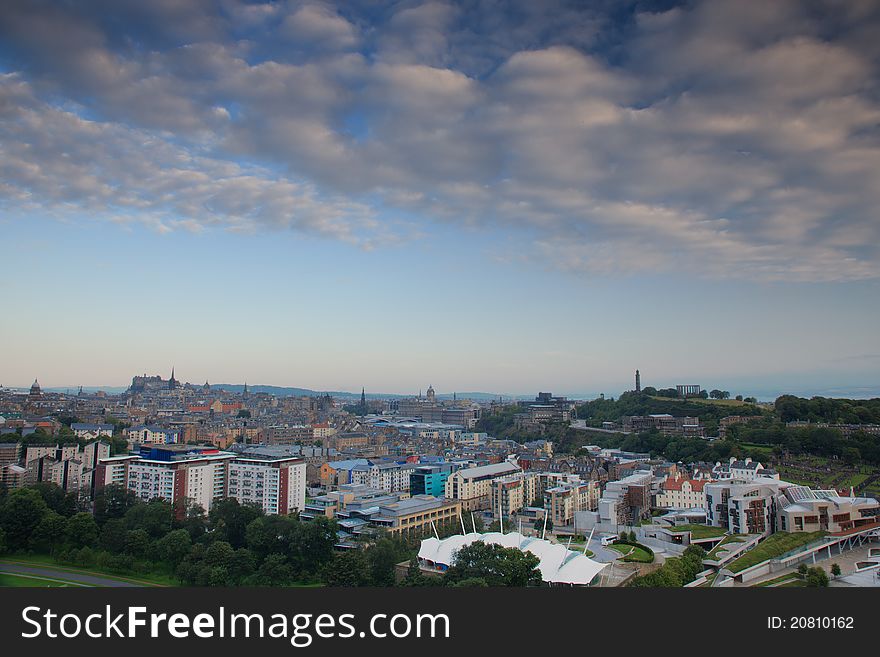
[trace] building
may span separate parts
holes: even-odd
[[[10,442],[8,443],[0,443],[0,465],[4,465],[18,463],[20,457],[21,447],[21,443],[17,442]]]
[[[169,429],[153,426],[139,425],[125,430],[125,435],[130,442],[143,444],[147,445],[152,444],[175,444],[180,442],[180,430],[176,429]]]
[[[706,483],[711,483],[712,480],[694,479],[688,479],[680,476],[667,478],[660,486],[660,491],[656,496],[654,505],[661,509],[672,509],[681,510],[697,508],[706,508],[706,498],[705,487]]]
[[[825,531],[834,534],[880,526],[880,504],[876,499],[872,498],[839,495],[836,491],[824,490],[814,490],[807,487],[795,485],[781,486],[780,494],[776,495],[777,527],[778,531],[799,532]]]
[[[353,483],[352,476],[352,471],[356,466],[369,464],[368,459],[346,459],[348,460],[330,461],[326,462],[321,465],[319,471],[320,482],[323,487],[329,489],[347,484]]]
[[[683,398],[697,396],[701,396],[702,389],[700,385],[691,385],[676,385],[676,389],[678,396]]]
[[[330,518],[338,517],[346,519],[369,517],[369,513],[377,513],[380,505],[397,501],[401,499],[401,495],[376,490],[363,485],[355,484],[342,484],[338,489],[318,496],[307,498],[305,508],[300,514],[300,518],[306,520],[319,516]]]
[[[227,497],[227,481],[228,463],[237,455],[211,448],[176,445],[155,446],[143,445],[137,458],[128,462],[126,473],[126,486],[144,501],[159,498],[177,506],[177,514],[185,515],[187,503],[194,504],[209,512],[214,500]]]
[[[112,437],[114,428],[113,424],[99,424],[77,423],[73,423],[70,428],[77,437],[81,439],[95,439],[101,437]]]
[[[95,441],[80,448],[78,443],[51,445],[39,445],[27,446],[25,450],[24,463],[26,483],[31,484],[46,482],[54,483],[67,492],[81,492],[90,494],[93,490],[94,474],[100,460],[110,456],[110,444],[100,441]]]
[[[29,391],[28,398],[28,402],[33,402],[41,400],[43,398],[43,394],[40,386],[36,378]]]
[[[513,463],[506,461],[505,462],[465,469],[452,473],[446,481],[445,498],[460,501],[463,510],[468,511],[491,508],[491,490],[493,480],[520,471],[519,467]]]
[[[497,519],[499,510],[504,517],[508,517],[531,505],[543,495],[542,477],[538,474],[533,472],[517,472],[512,474],[494,479],[491,483],[491,510]]]
[[[374,526],[385,529],[390,535],[419,536],[432,532],[437,526],[452,522],[459,523],[462,510],[461,503],[425,495],[421,495],[380,505],[377,512],[369,517],[369,523]]]
[[[750,481],[760,478],[772,478],[779,479],[779,475],[775,471],[765,468],[761,463],[748,458],[741,460],[731,457],[727,463],[717,463],[713,469],[713,475],[718,479],[729,479],[741,482]]]
[[[241,503],[258,506],[267,514],[287,514],[305,509],[306,477],[306,465],[304,460],[296,456],[292,456],[282,449],[261,446],[241,450],[228,464],[228,475],[227,494]]]
[[[22,487],[26,485],[27,469],[14,463],[0,465],[0,490],[13,490]]]
[[[651,506],[651,486],[654,478],[650,471],[638,471],[622,479],[608,482],[604,491],[598,503],[598,520],[605,528],[616,527],[620,525],[629,526],[637,525],[640,520],[648,516]]]
[[[597,511],[600,497],[599,487],[597,481],[578,481],[567,481],[547,489],[544,493],[544,506],[554,527],[567,526],[573,524],[576,514],[585,511]]]
[[[270,445],[289,445],[305,443],[311,444],[314,440],[314,431],[312,427],[303,425],[282,425],[280,426],[270,426],[265,429],[263,433],[265,442]]]
[[[777,531],[775,498],[779,491],[780,483],[778,479],[764,478],[754,478],[748,481],[723,480],[708,484],[704,487],[706,499],[706,516],[708,525],[722,527],[732,533],[765,535]]]
[[[410,492],[410,478],[417,465],[410,463],[400,463],[393,461],[375,461],[367,460],[367,462],[355,465],[351,470],[351,483],[365,485],[375,489],[396,493],[397,492]]]
[[[139,459],[138,455],[124,455],[101,459],[96,469],[94,480],[94,489],[96,493],[106,486],[111,485],[118,485],[123,487],[127,487],[128,477],[128,468],[131,461]]]
[[[622,420],[622,427],[625,432],[638,433],[656,430],[665,435],[681,435],[687,437],[704,437],[704,430],[697,417],[676,417],[669,414],[653,414],[645,416],[624,416]]]
[[[446,482],[454,468],[453,464],[447,463],[439,463],[437,464],[421,464],[416,466],[412,471],[410,477],[410,492],[412,496],[421,495],[429,495],[437,497],[444,497]]]

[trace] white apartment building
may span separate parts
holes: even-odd
[[[142,499],[147,500],[160,498],[171,503],[185,499],[209,511],[215,499],[225,497],[228,462],[236,456],[234,454],[212,450],[212,453],[203,453],[166,460],[138,458],[129,462],[126,486]]]
[[[288,514],[305,508],[306,486],[306,465],[304,460],[274,451],[269,448],[254,448],[238,456],[228,464],[228,496],[237,499],[239,503],[258,506],[267,514]]]
[[[381,462],[369,462],[365,464],[356,465],[351,471],[351,483],[364,485],[374,489],[392,492],[410,492],[410,477],[417,466],[411,463]]]

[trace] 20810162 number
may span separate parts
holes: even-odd
[[[854,621],[853,617],[804,617],[794,616],[789,618],[789,629],[853,629],[854,625]]]

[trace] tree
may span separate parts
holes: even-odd
[[[404,541],[400,539],[386,538],[380,539],[366,550],[366,555],[369,566],[372,584],[378,586],[393,586],[396,580],[395,571],[396,565],[407,558],[411,552]]]
[[[77,496],[73,493],[65,493],[63,489],[56,484],[48,482],[40,482],[32,486],[33,489],[38,491],[46,503],[49,509],[65,517],[69,517],[73,515],[77,512]]]
[[[128,531],[125,526],[124,521],[120,518],[114,518],[106,521],[101,530],[99,542],[101,549],[114,554],[119,554],[123,552],[125,548],[125,544]]]
[[[723,398],[723,394],[721,390],[717,389],[713,389],[713,390],[709,392],[709,397],[713,399],[721,399]]]
[[[505,548],[499,545],[485,543],[478,541],[461,548],[456,552],[453,565],[447,570],[444,576],[445,583],[452,584],[475,578],[483,579],[490,586],[500,586],[519,587],[539,584],[543,581],[537,567],[540,561],[536,555],[513,548]]]
[[[98,527],[93,516],[88,513],[82,512],[74,515],[67,521],[66,534],[66,540],[72,547],[77,548],[92,547],[96,544],[98,536]]]
[[[368,561],[364,552],[359,549],[352,549],[336,555],[322,567],[321,578],[327,586],[343,586],[347,587],[366,586],[372,584],[368,567]]]
[[[158,557],[170,565],[178,563],[189,554],[192,544],[191,538],[187,530],[183,529],[177,529],[167,534],[156,542],[156,549]]]
[[[137,529],[133,530],[128,530],[125,535],[124,548],[125,553],[137,558],[141,558],[146,557],[150,549],[151,543],[150,535],[143,529]]]
[[[145,504],[137,504],[129,509],[125,514],[124,518],[126,526],[130,529],[143,529],[153,538],[161,538],[173,528],[174,518],[171,504],[159,499],[155,499]]]
[[[29,547],[37,552],[46,553],[52,553],[63,544],[66,535],[67,525],[67,519],[61,515],[53,511],[49,511],[41,520],[32,533],[29,540]]]
[[[254,577],[255,583],[259,585],[281,586],[296,583],[295,573],[287,561],[284,555],[280,554],[270,554],[263,561]]]
[[[229,542],[235,549],[246,545],[246,529],[251,522],[264,515],[261,508],[249,505],[242,505],[235,499],[223,499],[214,503],[208,515],[209,526],[220,539]]]
[[[735,399],[738,401],[743,401],[743,397],[740,393],[739,395],[736,395]]]
[[[839,564],[837,563],[833,563],[831,567],[831,572],[834,577],[839,577],[841,574],[841,568]]]
[[[115,518],[123,518],[128,511],[135,506],[143,503],[134,492],[125,487],[118,484],[109,484],[98,493],[95,498],[95,505],[94,516],[99,525],[103,525],[107,520]]]
[[[829,579],[826,572],[820,567],[809,568],[806,578],[806,587],[827,587],[829,583]]]
[[[481,578],[474,577],[458,581],[459,582],[449,585],[455,587],[488,587],[489,585],[485,579]]]
[[[694,580],[699,572],[703,569],[702,561],[706,553],[700,546],[691,545],[685,551],[681,557],[668,558],[661,568],[647,575],[634,578],[627,586],[640,587],[681,587]]]
[[[9,496],[0,513],[0,524],[5,532],[8,549],[13,551],[25,548],[34,530],[49,511],[47,505],[38,491],[26,487],[15,491]]]

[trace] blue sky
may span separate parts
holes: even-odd
[[[871,3],[730,2],[553,4],[440,2],[138,3],[93,1],[80,4],[5,2],[0,15],[0,222],[6,268],[1,283],[2,385],[125,385],[132,375],[176,369],[182,379],[393,392],[473,390],[513,393],[615,394],[630,386],[633,369],[641,368],[644,386],[691,382],[767,398],[779,391],[879,395],[880,159],[878,81],[877,6]]]

